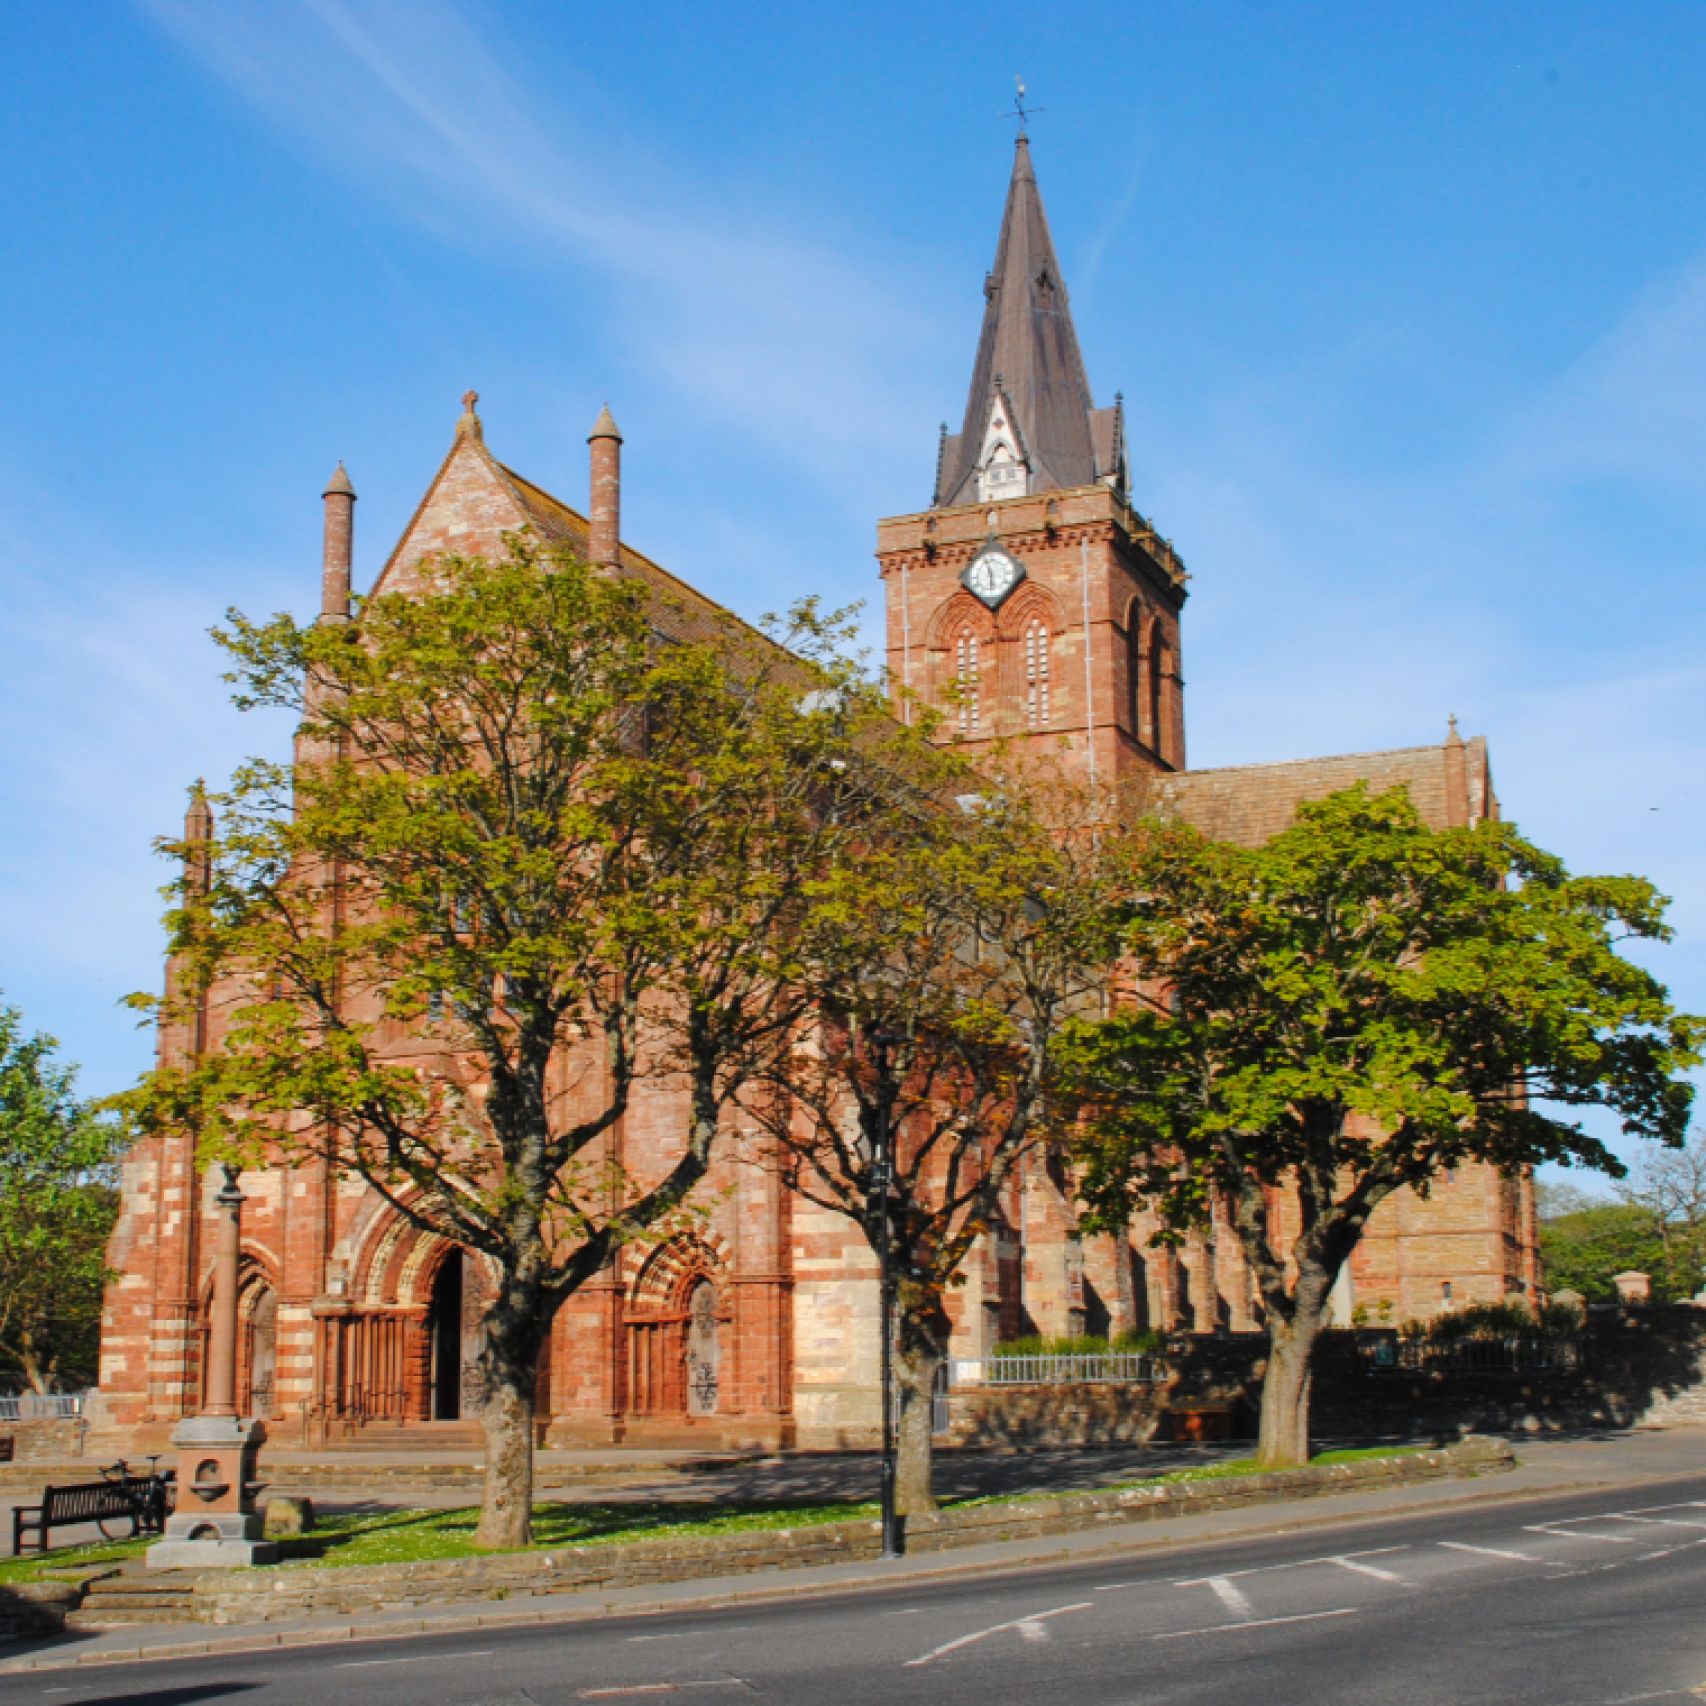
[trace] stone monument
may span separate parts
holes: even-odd
[[[224,1183],[215,1199],[219,1215],[210,1318],[206,1399],[200,1414],[180,1422],[172,1437],[178,1453],[176,1510],[167,1521],[164,1538],[148,1549],[149,1568],[195,1568],[272,1563],[279,1555],[276,1544],[263,1539],[263,1519],[254,1504],[256,1458],[266,1432],[261,1422],[239,1417],[236,1400],[240,1218],[243,1199],[233,1168],[224,1166]]]

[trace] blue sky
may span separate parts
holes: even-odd
[[[1099,404],[1125,393],[1135,498],[1175,538],[1194,574],[1184,642],[1191,760],[1213,765],[1437,740],[1449,712],[1489,740],[1506,811],[1578,869],[1638,870],[1675,895],[1679,942],[1650,956],[1684,1001],[1706,1010],[1706,648],[1706,8],[1690,4],[1076,4],[1071,7],[569,5],[158,0],[158,4],[0,8],[3,63],[0,303],[0,989],[80,1060],[92,1091],[126,1083],[149,1054],[116,998],[159,981],[156,834],[178,821],[187,783],[281,737],[227,710],[207,629],[226,607],[309,610],[316,596],[320,489],[340,457],[358,486],[357,583],[371,579],[448,444],[462,391],[473,385],[496,453],[572,503],[584,502],[586,429],[607,398],[625,431],[625,534],[744,615],[805,594],[872,599],[874,519],[927,502],[938,420],[959,421],[1011,152],[1002,110],[1021,71],[1035,101],[1034,153]]]

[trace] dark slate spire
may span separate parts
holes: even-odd
[[[1118,474],[1112,426],[1093,408],[1090,389],[1025,136],[1020,136],[993,268],[985,284],[987,303],[962,431],[945,441],[935,502],[938,507],[1080,485]],[[994,412],[1004,404],[1010,413],[1009,452],[1027,464],[1024,479],[1014,478],[1011,488],[980,491],[979,477]]]

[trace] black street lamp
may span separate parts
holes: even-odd
[[[904,1530],[896,1508],[897,1472],[894,1415],[894,1286],[892,1268],[891,1191],[894,1177],[892,1059],[899,1037],[876,1030],[867,1038],[878,1071],[878,1115],[873,1136],[868,1207],[877,1216],[877,1252],[879,1267],[881,1370],[881,1558],[899,1558],[904,1552]]]

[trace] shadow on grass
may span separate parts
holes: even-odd
[[[545,1503],[534,1506],[532,1550],[576,1544],[611,1543],[660,1536],[676,1537],[781,1528],[875,1515],[876,1505],[867,1503],[742,1503]],[[286,1563],[316,1563],[331,1566],[423,1561],[478,1555],[483,1550],[473,1543],[479,1516],[477,1506],[451,1510],[404,1510],[391,1513],[329,1516],[310,1534],[280,1540],[281,1553]]]

